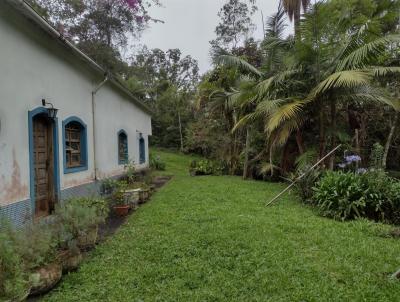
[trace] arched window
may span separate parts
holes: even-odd
[[[118,133],[118,161],[120,165],[129,163],[128,162],[128,138],[126,133],[124,130],[120,130]]]
[[[64,152],[64,173],[72,173],[82,171],[88,169],[87,140],[87,128],[85,123],[80,119],[76,117],[71,117],[63,121],[63,130]]]
[[[139,163],[142,164],[146,162],[146,154],[145,141],[142,135],[143,134],[140,134],[139,143]]]

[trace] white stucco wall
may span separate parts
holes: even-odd
[[[128,134],[128,147],[129,159],[133,160],[139,169],[148,165],[148,151],[146,153],[146,162],[143,166],[139,164],[139,133],[142,133],[146,143],[146,151],[148,148],[148,135],[151,135],[151,120],[149,116],[132,103],[109,84],[107,84],[98,92],[95,99],[96,105],[96,134],[97,139],[96,144],[98,177],[103,178],[123,174],[123,165],[118,165],[118,131],[123,130]]]
[[[61,190],[94,181],[92,109],[91,102],[91,92],[98,83],[102,81],[101,76],[97,75],[86,65],[70,54],[66,49],[29,21],[0,2],[0,142],[0,206],[30,198],[29,140],[28,121],[28,111],[40,107],[42,97],[53,103],[59,110],[58,117],[59,139],[59,161]],[[136,130],[143,132],[145,139],[151,132],[151,117],[140,110],[114,89],[107,85],[98,92],[98,110],[96,118],[99,128],[97,132],[97,147],[99,171],[102,175],[111,175],[122,171],[117,159],[117,130],[124,129],[129,135],[129,153],[138,163],[138,146],[135,137]],[[88,139],[88,170],[64,175],[62,131],[62,121],[71,116],[79,117],[86,123]]]

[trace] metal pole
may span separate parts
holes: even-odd
[[[280,193],[276,196],[270,201],[266,204],[267,207],[271,205],[273,203],[280,197],[285,193],[291,188],[300,180],[306,175],[310,172],[327,158],[339,149],[342,145],[341,144],[331,151],[321,159],[308,170],[301,175],[297,178],[286,188]]]

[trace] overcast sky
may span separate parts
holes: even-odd
[[[210,66],[209,50],[210,48],[209,41],[215,38],[214,30],[219,21],[217,14],[220,9],[227,0],[162,0],[163,7],[154,7],[150,9],[150,15],[154,18],[163,20],[166,23],[151,24],[150,28],[145,31],[141,39],[140,43],[146,45],[150,48],[158,48],[165,50],[172,48],[177,48],[181,49],[184,55],[190,55],[199,61],[200,69],[202,73],[208,70]],[[260,9],[266,17],[276,12],[278,6],[279,0],[258,0],[257,3],[259,10],[254,16],[254,23],[258,26],[254,35],[256,39],[262,39],[262,26]]]

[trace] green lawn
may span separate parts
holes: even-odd
[[[57,290],[46,297],[46,301],[280,301],[400,301],[400,282],[391,280],[387,277],[400,266],[400,241],[381,236],[389,227],[363,221],[343,223],[319,217],[311,210],[299,204],[294,195],[286,195],[275,207],[265,208],[264,203],[281,189],[281,185],[242,180],[236,177],[190,177],[186,171],[191,158],[157,151],[167,163],[169,169],[164,173],[176,175],[171,182],[154,195],[151,201],[139,209],[118,232],[115,236],[97,248],[78,272],[67,276]]]

